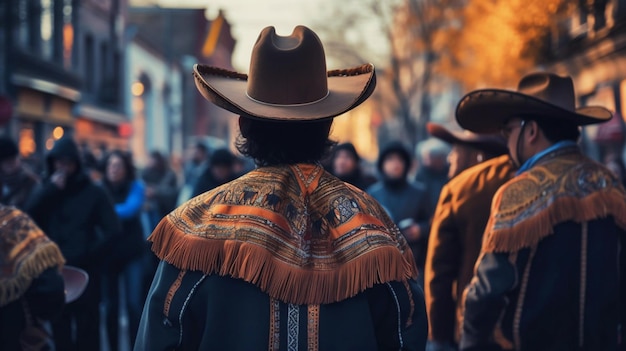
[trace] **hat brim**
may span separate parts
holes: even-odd
[[[374,66],[370,63],[350,69],[329,71],[327,77],[329,94],[323,99],[313,103],[293,105],[279,105],[260,102],[252,99],[246,94],[247,88],[247,75],[210,66],[195,64],[193,70],[196,86],[201,94],[208,100],[225,109],[236,114],[259,118],[286,121],[311,121],[334,117],[344,113],[359,105],[369,97],[375,88],[376,82]]]
[[[65,286],[65,302],[68,303],[72,302],[78,299],[83,293],[89,281],[89,275],[83,270],[79,268],[71,266],[65,265],[62,270],[62,274]]]
[[[467,145],[491,154],[500,155],[508,153],[508,149],[506,145],[506,141],[502,138],[495,135],[486,135],[470,134],[451,131],[439,124],[430,122],[426,126],[428,133],[432,136],[449,144],[458,144]]]
[[[611,119],[612,113],[603,107],[593,106],[578,108],[574,112],[531,96],[512,91],[491,89],[473,91],[462,98],[456,108],[456,118],[459,125],[465,129],[478,133],[493,133],[498,132],[505,122],[513,117],[536,116],[556,121],[560,121],[582,126],[587,125],[606,122]]]

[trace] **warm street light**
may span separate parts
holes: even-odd
[[[64,131],[62,127],[58,126],[56,127],[55,127],[52,133],[54,140],[57,140],[64,136]]]
[[[138,81],[132,84],[131,91],[134,96],[141,96],[144,92],[144,84]]]

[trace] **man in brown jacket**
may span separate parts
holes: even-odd
[[[450,170],[459,170],[450,174],[451,180],[443,187],[433,219],[425,267],[425,293],[429,324],[429,350],[456,350],[456,344],[459,339],[459,324],[461,316],[461,298],[463,290],[471,280],[474,264],[480,251],[483,232],[488,219],[492,197],[498,188],[512,177],[514,172],[503,139],[495,136],[480,136],[471,132],[453,133],[438,125],[428,124],[428,130],[432,135],[452,144],[454,149],[464,149],[474,156],[471,160],[450,157]],[[471,167],[464,169],[462,162]],[[451,164],[461,160],[461,164]]]

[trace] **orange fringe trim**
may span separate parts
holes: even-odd
[[[63,255],[56,244],[50,241],[41,245],[22,262],[20,263],[18,271],[8,279],[0,281],[0,307],[4,306],[20,298],[28,289],[34,279],[47,269],[57,266],[61,269],[65,262]]]
[[[550,207],[528,219],[516,224],[514,227],[488,232],[483,243],[483,252],[511,252],[537,245],[540,240],[553,233],[553,227],[559,223],[574,221],[578,223],[613,216],[618,226],[626,231],[626,201],[622,192],[613,191],[609,192],[595,192],[582,199],[570,197],[556,199]],[[493,228],[493,216],[488,223],[487,228]],[[500,204],[496,203],[493,208],[499,208]]]
[[[208,239],[186,234],[175,227],[166,217],[161,221],[148,240],[153,242],[152,249],[159,258],[182,270],[202,271],[206,274],[216,274],[242,279],[257,286],[271,297],[287,303],[300,304],[327,304],[347,299],[376,284],[392,281],[404,281],[416,276],[415,264],[410,249],[402,253],[398,248],[393,246],[374,248],[351,261],[331,270],[316,270],[295,266],[281,261],[266,249],[246,242],[230,240],[220,240]]]

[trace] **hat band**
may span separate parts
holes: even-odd
[[[278,104],[270,103],[258,100],[252,97],[246,92],[246,96],[251,100],[257,103],[270,106],[280,107],[299,106],[303,106],[315,104],[325,99],[329,96],[330,91],[328,89],[326,95],[319,99],[314,101],[302,103],[288,104]]]

